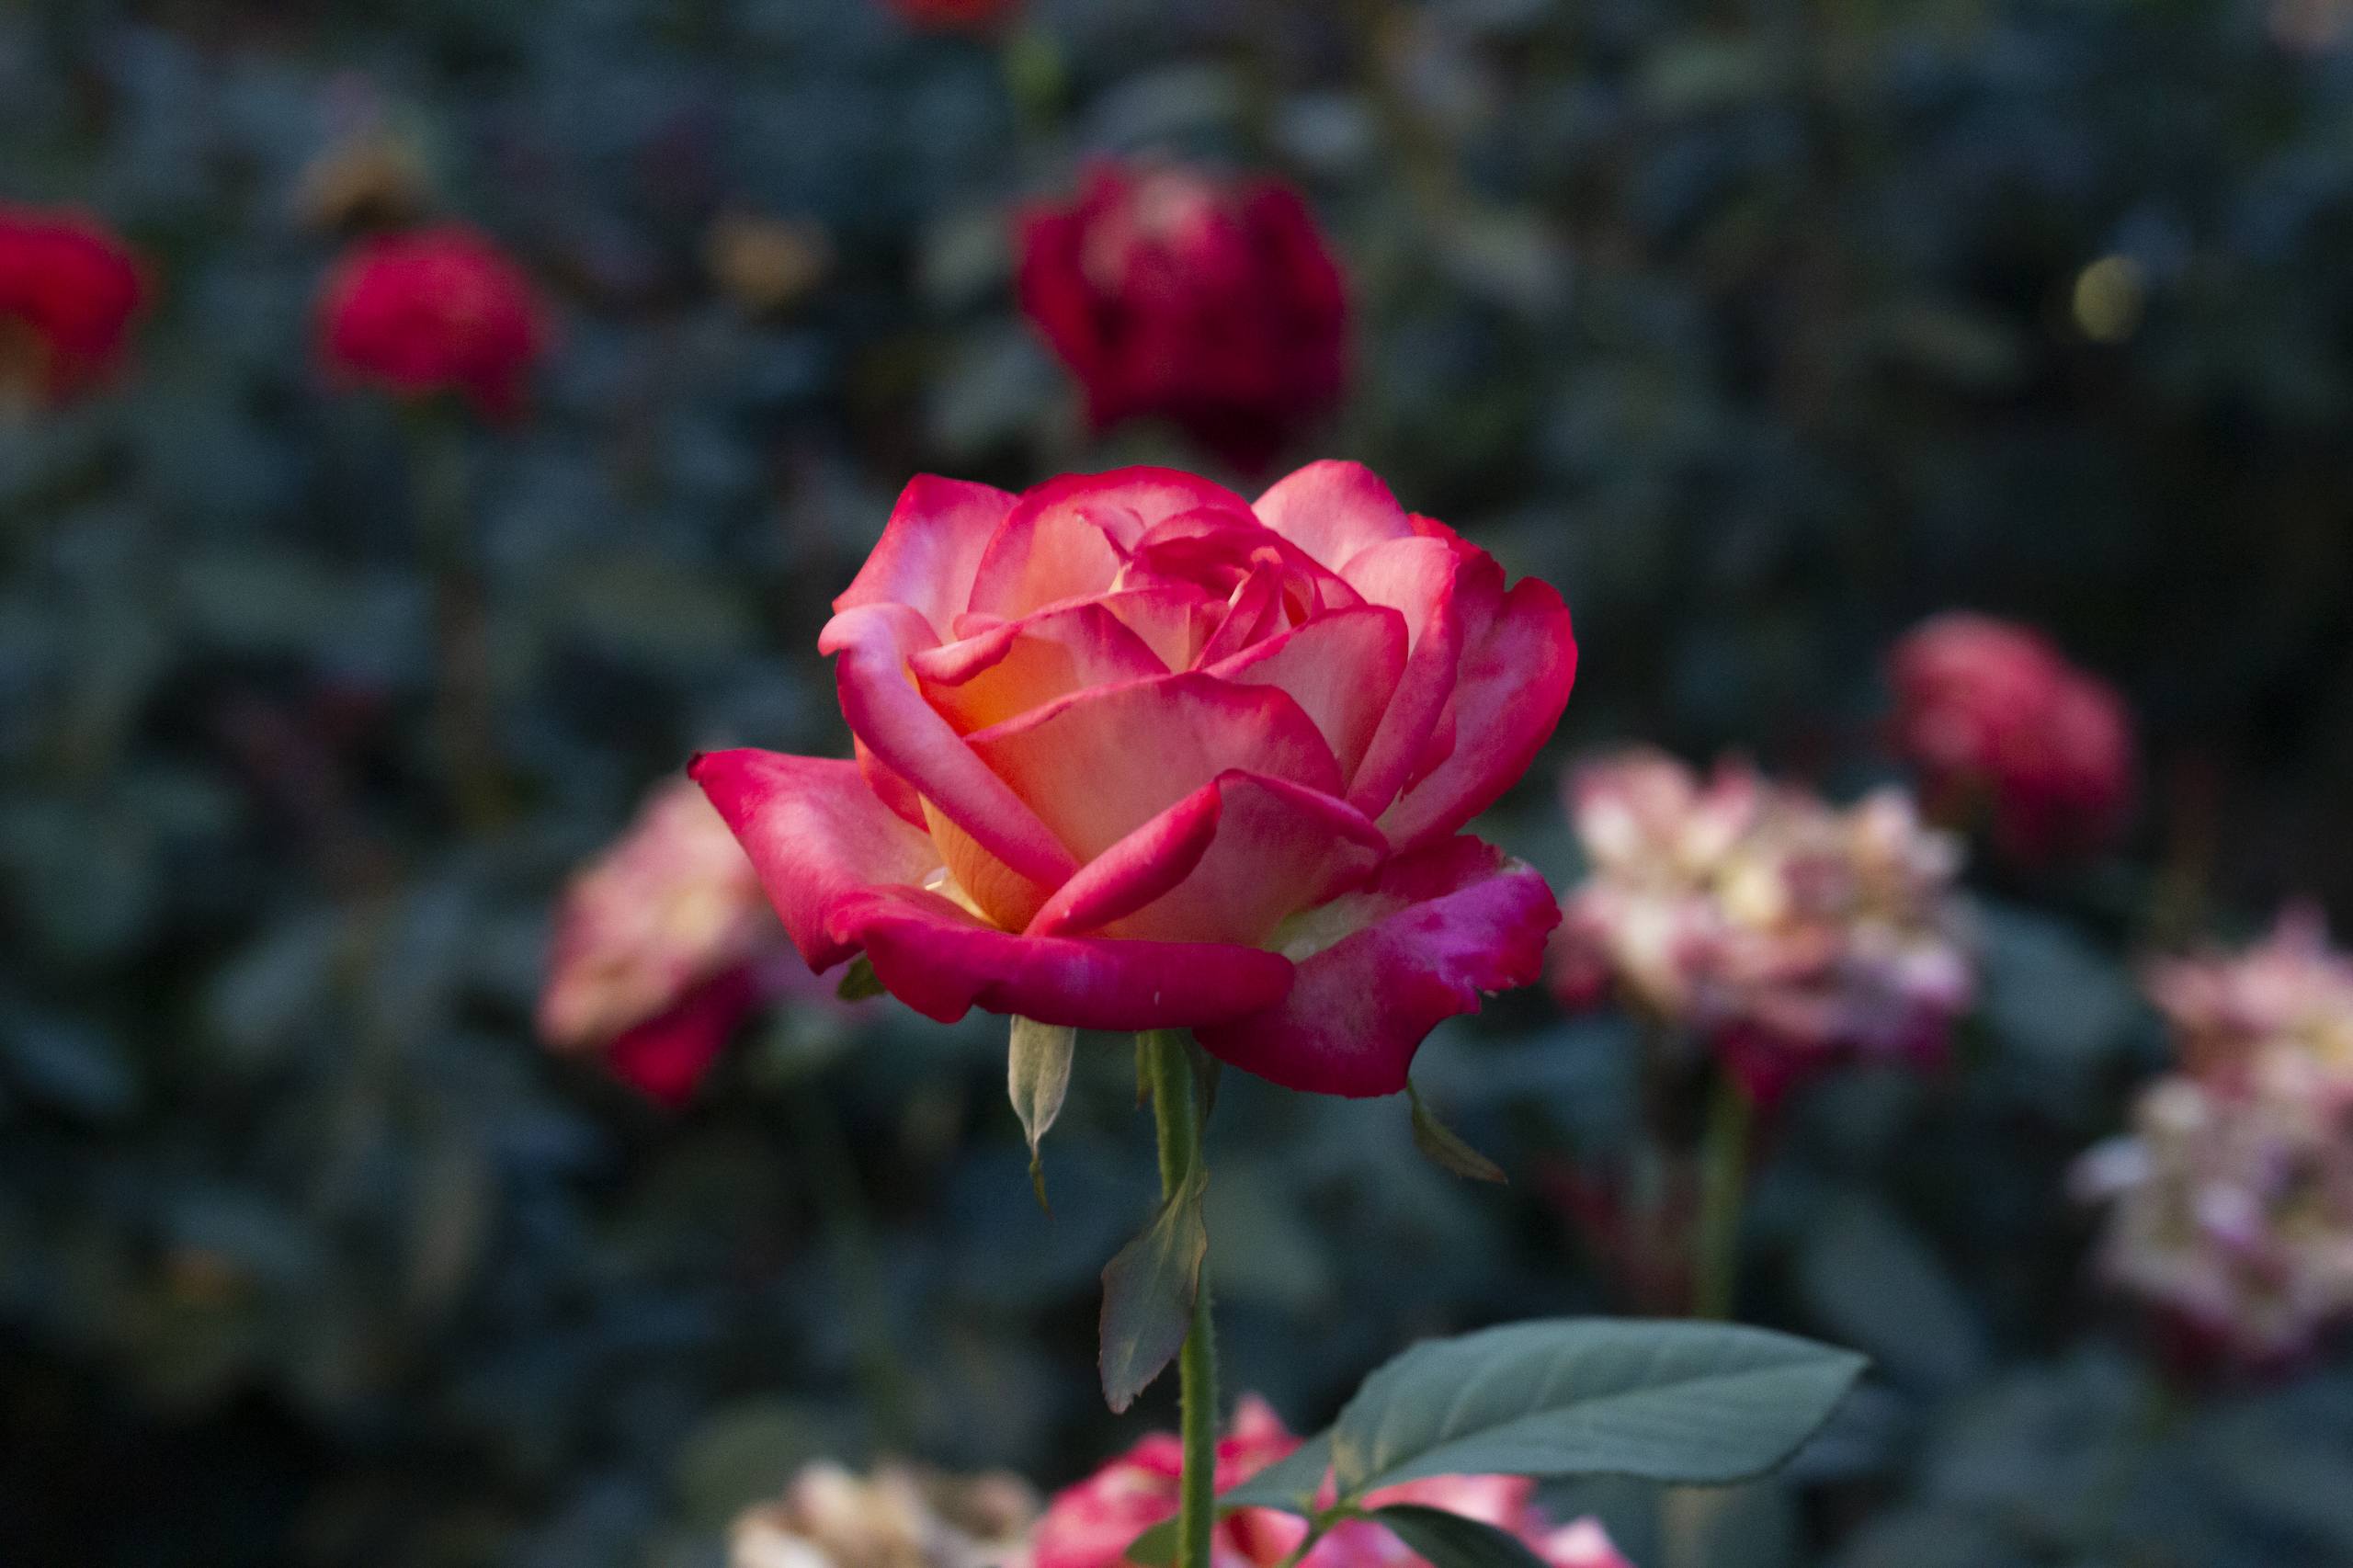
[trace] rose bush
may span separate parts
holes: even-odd
[[[541,305],[529,278],[491,240],[462,225],[449,224],[364,241],[338,265],[324,285],[318,306],[319,356],[331,375],[412,399],[455,393],[486,417],[502,420],[517,416],[524,405],[530,369],[546,347],[548,334]]]
[[[1084,388],[1090,422],[1099,428],[1139,415],[1164,416],[1226,461],[1261,472],[1293,433],[1338,401],[1347,375],[1347,300],[1342,274],[1300,195],[1274,180],[1220,181],[1188,169],[1102,165],[1093,167],[1069,205],[1033,208],[1019,219],[1019,296],[1023,310]]]
[[[699,756],[690,769],[741,838],[802,957],[820,971],[864,950],[882,985],[927,1017],[952,1021],[973,1006],[1058,1024],[1120,1030],[1189,1028],[1220,1058],[1291,1087],[1345,1095],[1394,1093],[1427,1031],[1494,991],[1533,982],[1557,911],[1541,877],[1459,829],[1517,780],[1560,719],[1577,661],[1569,615],[1557,591],[1532,578],[1507,588],[1499,564],[1440,523],[1405,513],[1376,477],[1357,464],[1321,461],[1290,475],[1253,503],[1191,474],[1148,468],[1060,478],[1020,495],[929,476],[912,483],[821,637],[857,746],[855,763],[738,749]]]

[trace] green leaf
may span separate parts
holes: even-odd
[[[861,954],[853,958],[836,985],[836,994],[842,1000],[851,1002],[861,1001],[883,994],[884,990],[869,958]]]
[[[1178,1352],[1188,1330],[1208,1239],[1201,1204],[1206,1189],[1206,1168],[1197,1164],[1180,1187],[1165,1201],[1151,1225],[1119,1252],[1102,1272],[1104,1294],[1100,1321],[1099,1376],[1107,1402],[1113,1414],[1122,1413]]]
[[[1367,1517],[1388,1528],[1408,1548],[1436,1568],[1544,1568],[1544,1561],[1518,1538],[1487,1523],[1435,1507],[1411,1504],[1396,1504],[1371,1510]]]
[[[1056,1120],[1066,1097],[1077,1032],[1074,1027],[1045,1024],[1016,1015],[1011,1021],[1008,1063],[1008,1095],[1025,1132],[1030,1152],[1029,1173],[1039,1204],[1051,1213],[1042,1174],[1040,1142]]]
[[[1243,1507],[1272,1507],[1308,1517],[1314,1513],[1314,1500],[1331,1469],[1331,1436],[1325,1433],[1306,1440],[1290,1455],[1218,1495],[1215,1508],[1220,1518]],[[1172,1568],[1176,1557],[1177,1522],[1173,1517],[1143,1532],[1128,1547],[1124,1560],[1137,1568]]]
[[[1500,1166],[1465,1142],[1430,1110],[1415,1086],[1409,1081],[1407,1090],[1412,1108],[1412,1136],[1416,1150],[1430,1162],[1459,1176],[1502,1185],[1507,1184],[1507,1177]]]
[[[1863,1369],[1859,1356],[1771,1332],[1723,1324],[1557,1319],[1509,1325],[1416,1346],[1375,1372],[1344,1408],[1332,1432],[1335,1466],[1343,1501],[1407,1480],[1443,1474],[1624,1474],[1660,1481],[1716,1485],[1758,1475],[1779,1465],[1822,1426]]]

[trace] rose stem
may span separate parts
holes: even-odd
[[[1189,1327],[1179,1356],[1182,1453],[1177,1568],[1211,1568],[1218,1393],[1215,1347],[1208,1261],[1203,1257]],[[1163,1030],[1143,1036],[1151,1061],[1163,1199],[1173,1198],[1201,1161],[1201,1112],[1187,1043],[1179,1032]]]
[[[464,432],[444,409],[412,410],[407,421],[412,482],[419,539],[434,598],[434,722],[460,822],[471,834],[486,835],[501,825],[506,814],[506,790],[497,754],[490,687],[488,619],[481,581],[472,560]]]
[[[1753,1113],[1750,1098],[1731,1073],[1717,1071],[1700,1153],[1699,1210],[1695,1224],[1693,1315],[1709,1319],[1730,1319],[1734,1303],[1742,1210]]]

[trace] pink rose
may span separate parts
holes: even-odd
[[[1954,612],[1930,618],[1899,642],[1890,657],[1890,678],[1896,693],[1895,744],[1921,772],[1931,798],[1946,811],[1989,809],[1995,844],[2006,855],[2029,864],[2093,847],[2113,835],[2132,802],[2136,753],[2129,713],[2114,688],[2073,665],[2040,632],[1979,615]]]
[[[1115,1031],[1189,1028],[1221,1058],[1290,1087],[1358,1096],[1399,1091],[1416,1046],[1440,1019],[1477,1008],[1481,994],[1533,982],[1556,911],[1540,876],[1458,830],[1516,780],[1558,722],[1576,665],[1569,616],[1556,591],[1532,578],[1507,588],[1498,563],[1441,524],[1407,514],[1363,467],[1323,461],[1290,475],[1253,505],[1194,475],[1149,468],[1061,478],[1020,495],[925,476],[913,481],[822,637],[858,748],[855,764],[741,750],[699,756],[690,770],[742,839],[801,956],[820,971],[864,950],[883,986],[926,1016],[950,1022],[972,1007]]]
[[[1033,1533],[1033,1568],[1118,1568],[1134,1539],[1177,1512],[1181,1451],[1175,1435],[1155,1432],[1097,1472],[1052,1497]],[[1586,1518],[1556,1530],[1533,1505],[1535,1483],[1520,1476],[1437,1476],[1381,1490],[1365,1498],[1367,1507],[1410,1502],[1468,1517],[1518,1537],[1552,1568],[1629,1568],[1597,1522]],[[1280,1510],[1245,1507],[1224,1517],[1214,1527],[1211,1550],[1214,1568],[1277,1568],[1305,1537],[1305,1521]],[[1228,1435],[1218,1444],[1215,1488],[1225,1492],[1296,1449],[1298,1443],[1268,1404],[1246,1395],[1238,1403]],[[1360,1519],[1336,1525],[1304,1558],[1299,1568],[1427,1568],[1424,1561],[1379,1523]]]
[[[527,274],[488,238],[463,225],[447,224],[362,241],[338,263],[323,286],[317,307],[317,354],[329,374],[340,381],[373,386],[407,401],[454,393],[487,418],[510,421],[524,411],[530,371],[548,346],[549,333],[542,305]]]

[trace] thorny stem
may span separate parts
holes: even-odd
[[[1699,1209],[1695,1225],[1693,1312],[1696,1317],[1722,1320],[1731,1317],[1735,1299],[1740,1230],[1753,1112],[1748,1096],[1732,1074],[1720,1071],[1716,1074],[1700,1154]]]

